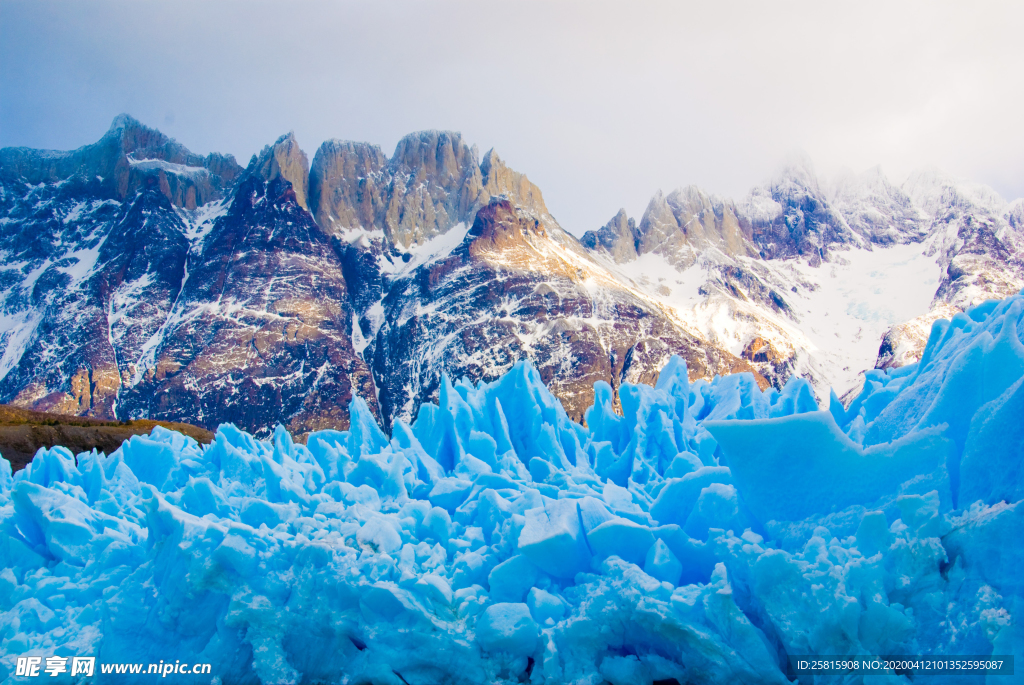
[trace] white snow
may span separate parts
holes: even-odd
[[[855,249],[838,253],[835,261],[816,268],[796,259],[771,261],[737,258],[739,265],[750,272],[765,271],[764,278],[794,310],[796,321],[762,306],[715,294],[712,287],[706,297],[698,291],[708,281],[708,268],[725,257],[707,252],[696,264],[680,271],[663,256],[649,252],[630,263],[607,266],[631,281],[649,297],[667,306],[684,325],[737,356],[756,335],[770,341],[779,351],[807,353],[796,372],[810,374],[820,395],[827,397],[829,385],[841,391],[856,383],[860,372],[874,365],[882,335],[890,327],[928,311],[938,285],[940,273],[934,256],[925,255],[929,245],[911,244],[869,250]]]
[[[206,236],[212,229],[217,219],[227,214],[232,203],[230,199],[205,203],[190,212],[186,210],[180,210],[186,226],[185,237],[194,246],[201,246]]]
[[[129,155],[127,159],[130,165],[145,171],[154,170],[163,170],[164,172],[184,176],[192,177],[209,174],[208,170],[203,167],[190,166],[172,163],[158,159],[136,159]]]
[[[352,342],[357,355],[362,356],[363,352],[373,338],[375,338],[377,333],[384,322],[385,312],[382,301],[378,301],[368,308],[364,314],[369,321],[371,330],[368,337],[364,337],[357,317],[353,316],[352,327]]]
[[[363,228],[355,228],[353,229],[345,229],[337,234],[339,239],[343,242],[350,245],[356,245],[363,248],[368,248],[372,243],[385,241],[386,237],[384,231],[379,229],[371,230],[367,230]],[[334,221],[334,216],[330,218]]]
[[[457,247],[462,243],[471,226],[464,222],[460,222],[444,233],[436,236],[420,244],[413,245],[406,249],[411,258],[406,262],[401,259],[393,261],[383,256],[380,260],[382,270],[397,278],[409,275],[418,267],[436,262],[446,257]]]
[[[122,283],[114,292],[111,297],[109,307],[108,323],[112,328],[126,316],[131,308],[139,302],[144,292],[154,281],[154,276],[152,272],[147,272],[137,279],[133,281]]]
[[[73,287],[87,278],[91,273],[97,262],[100,249],[106,238],[105,238],[92,247],[77,250],[65,255],[62,259],[70,258],[75,260],[74,264],[64,267],[58,267],[58,270],[71,276],[72,280],[70,286]]]
[[[91,202],[77,202],[65,215],[61,221],[65,224],[75,222],[80,218],[84,210],[92,204]]]
[[[37,266],[27,273],[19,285],[24,293],[31,293],[36,283],[41,276],[49,267],[53,263],[49,260],[44,260]]]
[[[42,319],[42,314],[35,310],[25,310],[12,314],[0,314],[0,344],[4,349],[3,355],[0,359],[0,381],[4,378],[20,361]]]
[[[705,284],[708,274],[706,261],[701,260],[684,270],[679,270],[661,254],[651,252],[640,256],[634,261],[619,265],[616,270],[638,284],[647,292],[661,301],[677,309],[682,310],[696,306],[705,297],[697,291]]]
[[[796,310],[802,320],[800,328],[815,347],[810,352],[822,363],[826,381],[840,392],[855,384],[861,372],[874,366],[882,336],[891,326],[912,319],[929,310],[939,282],[940,273],[934,257],[925,255],[926,247],[920,244],[908,244],[876,249],[872,251],[852,250],[841,254],[845,263],[824,264],[816,269],[794,259],[786,265],[808,281],[815,283],[819,288],[812,292],[798,286],[798,293],[784,292],[783,296]]]

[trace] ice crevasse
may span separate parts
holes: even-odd
[[[317,431],[301,446],[281,428],[266,442],[225,424],[208,447],[158,427],[149,437],[134,437],[111,455],[45,449],[12,478],[9,462],[0,459],[0,682],[14,682],[17,655],[94,655],[102,662],[206,661],[221,683],[613,683],[785,683],[787,655],[1024,654],[1024,524],[1024,297],[1017,295],[935,323],[921,363],[890,372],[868,371],[863,391],[847,410],[834,400],[820,411],[805,380],[761,393],[749,374],[688,383],[685,363],[673,357],[655,386],[622,385],[618,414],[610,386],[600,382],[584,426],[571,422],[532,367],[521,363],[492,383],[443,382],[438,405],[424,404],[412,426],[397,423],[389,440],[359,398],[352,402],[350,431]],[[984,682],[984,677],[930,676],[930,682]],[[211,676],[175,676],[177,682],[210,682]],[[909,682],[891,674],[870,682]]]

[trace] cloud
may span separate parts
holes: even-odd
[[[1024,196],[1024,133],[1017,122],[1024,100],[1024,51],[1016,35],[1024,10],[1012,4],[919,3],[433,2],[320,2],[33,3],[4,1],[0,32],[0,144],[69,149],[98,139],[114,115],[124,110],[165,131],[198,152],[233,152],[241,162],[283,132],[293,129],[310,156],[327,137],[368,140],[391,152],[400,135],[425,128],[455,129],[484,150],[492,146],[540,186],[554,215],[575,234],[601,225],[622,206],[637,216],[655,191],[692,183],[736,198],[769,175],[791,149],[804,149],[822,169],[863,169],[880,163],[895,182],[925,163],[992,185],[1006,196]]]

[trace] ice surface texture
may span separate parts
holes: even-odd
[[[618,414],[610,387],[600,382],[584,426],[572,423],[531,366],[520,364],[492,384],[443,383],[439,405],[423,405],[413,426],[398,423],[389,441],[359,398],[351,406],[351,430],[314,432],[303,447],[280,428],[267,443],[225,424],[208,448],[159,427],[109,456],[44,449],[15,477],[0,459],[0,679],[14,680],[14,658],[25,654],[95,655],[103,662],[208,661],[223,683],[589,683],[638,684],[674,678],[681,683],[783,683],[786,654],[1022,654],[1024,474],[1024,298],[1015,295],[935,324],[922,362],[890,372],[868,371],[864,390],[847,411],[836,402],[821,412],[805,380],[762,393],[749,374],[689,383],[684,362],[674,357],[654,387],[622,385]]]

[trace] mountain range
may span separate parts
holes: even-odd
[[[825,179],[806,158],[794,157],[773,178],[738,202],[689,187],[654,196],[638,221],[623,211],[577,240],[550,215],[540,189],[490,151],[482,156],[456,132],[426,131],[403,137],[391,158],[372,144],[333,140],[323,143],[310,161],[290,133],[266,147],[243,168],[230,155],[200,155],[123,114],[97,143],[68,152],[5,148],[0,151],[0,401],[35,410],[104,418],[182,421],[212,428],[227,420],[264,437],[280,422],[297,435],[319,429],[348,427],[348,403],[358,394],[386,427],[411,419],[448,379],[493,380],[521,359],[529,359],[572,418],[581,420],[600,380],[618,390],[622,383],[651,382],[673,353],[685,358],[692,379],[748,370],[761,386],[781,388],[793,375],[808,378],[821,399],[855,388],[865,368],[901,366],[919,359],[933,319],[955,315],[970,304],[1018,292],[1024,284],[1024,201],[1008,203],[990,189],[927,168],[895,186],[877,169]]]

